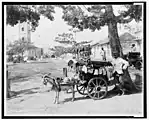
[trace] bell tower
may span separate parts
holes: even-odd
[[[23,41],[26,41],[31,42],[31,36],[30,23],[28,22],[22,22],[24,23],[19,23],[19,39]]]

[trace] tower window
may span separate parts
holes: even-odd
[[[24,31],[24,27],[22,27],[22,31]]]

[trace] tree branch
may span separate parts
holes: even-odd
[[[92,9],[87,11],[94,13],[98,13],[101,12],[102,9],[105,9],[105,6],[100,6],[102,5],[98,6],[94,6],[90,8]]]
[[[117,22],[120,23],[127,23],[132,21],[133,19],[130,14],[132,13],[130,12],[134,9],[131,7],[126,11],[123,11],[120,15],[116,16],[115,17]],[[130,17],[128,19],[124,19],[128,16]]]
[[[90,12],[90,15],[93,15],[99,17],[99,16],[104,14],[103,13],[101,10],[106,8],[104,7],[106,6],[99,6],[95,7],[97,6],[93,7],[92,7],[88,9],[84,4],[83,6],[86,10],[89,14]],[[101,12],[101,13],[100,14],[100,12]],[[98,15],[97,16],[97,14],[98,14]]]
[[[128,23],[132,21],[133,19],[134,18],[130,17],[126,19],[123,18],[125,17],[121,17],[121,18],[115,20],[119,23]]]

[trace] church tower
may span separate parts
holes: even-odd
[[[19,39],[25,41],[31,42],[31,36],[30,23],[28,22],[22,22],[24,23],[19,23]]]

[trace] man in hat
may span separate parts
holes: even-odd
[[[129,64],[128,62],[120,57],[119,58],[119,53],[115,53],[117,52],[113,53],[113,58],[111,62],[112,63],[114,68],[113,72],[113,76],[116,77],[118,77],[119,82],[118,80],[119,84],[120,91],[119,95],[125,94],[124,93],[125,91],[123,87],[124,83],[122,79],[123,71],[124,70],[126,70],[128,68]]]

